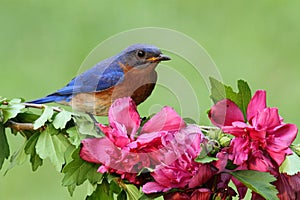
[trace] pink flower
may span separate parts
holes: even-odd
[[[131,98],[120,98],[113,103],[109,111],[109,126],[99,124],[100,129],[101,129],[107,137],[101,138],[96,138],[86,139],[82,141],[83,145],[80,154],[81,158],[89,162],[101,164],[98,171],[102,173],[107,172],[116,173],[120,174],[122,178],[126,178],[130,181],[138,184],[140,182],[134,178],[136,178],[136,174],[144,168],[154,168],[157,164],[161,162],[162,154],[161,150],[164,146],[163,142],[163,138],[170,137],[179,130],[187,126],[181,118],[171,107],[164,107],[160,112],[155,115],[140,129],[141,120],[134,103]]]
[[[266,92],[261,90],[260,90],[255,93],[250,102],[247,109],[247,119],[248,123],[246,123],[242,112],[235,103],[227,99],[222,100],[212,107],[209,113],[209,116],[213,124],[221,128],[223,132],[231,134],[236,137],[232,140],[229,149],[228,148],[229,157],[233,162],[234,164],[239,165],[247,164],[249,170],[250,169],[267,172],[266,171],[272,172],[276,165],[279,167],[284,160],[286,155],[292,153],[289,147],[295,138],[298,132],[297,127],[293,124],[287,124],[283,123],[283,119],[279,116],[277,108],[272,108],[266,107]]]
[[[213,170],[210,165],[205,165],[195,162],[194,160],[201,151],[200,143],[202,143],[205,138],[198,127],[194,125],[190,125],[185,128],[180,130],[172,136],[168,138],[165,138],[164,142],[165,146],[164,151],[164,158],[161,164],[157,165],[153,173],[151,174],[155,181],[146,183],[141,190],[146,193],[165,192],[173,188],[193,188],[201,185],[207,181],[213,176],[216,171]]]

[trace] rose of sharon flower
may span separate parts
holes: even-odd
[[[149,182],[144,185],[142,189],[143,192],[146,193],[165,192],[173,188],[179,188],[181,189],[192,188],[200,186],[209,180],[216,172],[210,165],[206,165],[199,163],[195,162],[194,160],[199,154],[201,150],[200,144],[202,143],[205,138],[200,129],[195,125],[190,125],[180,130],[172,136],[168,138],[164,138],[163,144],[166,144],[164,151],[164,158],[161,164],[157,165],[155,169],[151,174],[154,179],[154,182]]]
[[[111,105],[109,112],[109,126],[99,124],[100,129],[101,129],[107,137],[101,138],[96,138],[84,139],[82,142],[82,148],[80,152],[81,158],[89,162],[101,164],[98,171],[102,173],[107,172],[120,174],[121,178],[125,178],[134,183],[140,184],[140,181],[136,179],[136,174],[144,168],[153,168],[160,163],[162,158],[163,158],[161,149],[164,148],[163,139],[170,137],[179,130],[186,127],[186,125],[181,117],[170,107],[165,107],[148,121],[140,128],[141,120],[136,108],[136,106],[132,99],[127,97],[118,99]]]
[[[248,123],[246,123],[242,112],[235,103],[227,99],[222,100],[212,107],[209,113],[209,116],[213,124],[221,128],[223,132],[234,135],[235,137],[231,142],[229,148],[223,150],[217,154],[218,160],[214,165],[221,171],[229,171],[225,169],[228,159],[232,160],[237,166],[236,170],[246,170],[248,169],[272,173],[278,179],[275,184],[279,192],[278,197],[281,199],[285,199],[288,195],[292,200],[294,193],[299,193],[300,187],[296,189],[291,188],[287,180],[294,180],[295,185],[300,185],[299,178],[297,179],[300,175],[290,176],[284,175],[279,173],[279,167],[282,163],[287,155],[293,153],[289,147],[297,135],[298,129],[294,124],[285,124],[282,117],[279,116],[277,108],[270,108],[266,106],[266,91],[259,90],[253,96],[248,106],[246,116]],[[245,196],[247,189],[242,183],[232,177],[231,177],[238,190],[241,199]],[[259,195],[254,192],[252,199],[258,199]]]
[[[246,123],[242,112],[235,103],[227,99],[222,100],[213,106],[209,113],[209,116],[213,124],[221,128],[223,132],[231,134],[236,137],[232,140],[228,151],[229,157],[233,162],[235,164],[240,166],[242,165],[247,167],[244,168],[266,172],[272,172],[273,169],[281,165],[287,155],[292,153],[289,147],[297,135],[298,129],[294,124],[285,124],[280,116],[279,116],[277,108],[272,108],[266,107],[266,92],[262,90],[258,90],[254,95],[249,103],[247,110],[247,119],[248,123]]]

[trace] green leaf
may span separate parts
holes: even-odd
[[[299,157],[300,155],[300,144],[292,144],[290,147],[294,153],[296,153]]]
[[[124,189],[126,193],[127,197],[127,200],[138,200],[142,195],[141,193],[135,185],[131,184],[125,184],[126,187]]]
[[[300,173],[300,166],[297,164],[294,163],[300,163],[300,157],[296,155],[297,154],[293,152],[293,154],[286,156],[285,160],[284,161],[279,168],[279,172],[282,173],[286,173],[291,176],[297,174],[299,171]]]
[[[74,185],[69,185],[67,188],[70,195],[71,196],[73,196],[73,194],[75,190],[76,186]]]
[[[87,178],[91,184],[95,184],[102,180],[103,176],[103,174],[98,172],[97,171],[99,167],[99,165],[95,164],[91,164],[93,165],[86,175]]]
[[[14,99],[8,102],[10,103],[6,106],[7,107],[2,108],[3,119],[3,123],[7,122],[8,120],[17,116],[18,114],[19,113],[23,111],[21,110],[25,108],[25,105],[20,102],[23,100],[19,99]]]
[[[19,113],[17,116],[17,121],[19,121],[23,123],[31,123],[35,121],[35,120],[39,118],[39,115],[36,114],[29,111],[24,111],[26,112]]]
[[[244,114],[245,120],[246,118],[246,114],[248,105],[251,99],[251,91],[249,86],[246,82],[242,80],[238,80],[238,87],[239,91],[237,95],[238,95],[238,101],[236,102],[237,104]]]
[[[65,175],[62,181],[62,185],[64,186],[75,185],[80,185],[86,181],[86,180],[90,179],[92,183],[94,183],[102,179],[103,174],[97,172],[97,169],[94,164],[89,163],[80,159],[78,159],[72,161],[64,167],[63,172]]]
[[[252,170],[242,170],[240,171],[231,172],[231,173],[235,178],[241,182],[250,189],[255,192],[259,194],[266,199],[271,200],[277,200],[279,199],[276,194],[278,193],[275,186],[269,183],[276,181],[276,178],[270,174],[265,172],[261,172]]]
[[[48,120],[50,121],[52,117],[52,116],[54,113],[52,108],[47,106],[45,106],[45,107],[42,114],[38,119],[34,121],[33,126],[34,124],[34,128],[35,130],[43,126],[44,126],[44,125]]]
[[[184,122],[188,124],[197,124],[197,123],[194,119],[187,117],[182,119],[184,120]]]
[[[211,162],[217,158],[215,158],[208,156],[215,152],[214,147],[215,142],[211,141],[210,141],[206,143],[202,143],[200,144],[201,148],[201,152],[200,153],[195,160],[197,162],[206,163]]]
[[[0,107],[3,103],[4,102],[8,101],[6,100],[8,99],[1,96],[0,97]]]
[[[216,103],[221,100],[227,98],[233,98],[235,95],[232,88],[223,84],[223,83],[211,77],[210,76],[211,89],[211,93],[210,98],[214,101],[212,102]]]
[[[4,162],[4,160],[8,158],[10,154],[9,146],[5,132],[5,129],[4,124],[0,123],[0,169],[1,169]]]
[[[127,200],[127,196],[125,191],[123,190],[118,194],[117,199],[118,200]]]
[[[76,124],[77,129],[80,134],[93,136],[98,137],[104,136],[105,135],[100,135],[96,130],[96,129],[95,125],[93,121],[89,120],[89,118],[84,116],[77,116],[79,117],[74,117],[74,120]]]
[[[70,145],[65,152],[65,153],[64,155],[66,164],[64,165],[66,165],[72,161],[73,161],[73,157],[72,157],[74,152],[77,150],[75,146],[71,145]]]
[[[64,110],[62,111],[56,115],[54,119],[53,124],[56,129],[61,129],[65,128],[65,127],[68,121],[69,122],[72,118],[72,113]]]
[[[1,124],[4,120],[4,118],[3,113],[1,107],[0,110],[0,122]]]
[[[146,173],[150,173],[154,171],[154,169],[152,168],[147,167],[143,167],[136,175],[136,176],[140,176],[142,174]]]
[[[37,132],[36,133],[32,135],[26,143],[25,148],[25,153],[29,155],[30,155],[30,161],[32,166],[32,170],[35,171],[37,170],[39,166],[42,166],[43,162],[43,161],[40,157],[36,152],[36,145],[39,138],[40,134],[41,133]]]
[[[7,174],[7,172],[17,165],[19,165],[23,164],[26,160],[27,156],[24,151],[24,148],[25,144],[24,144],[15,152],[14,152],[10,159],[10,163],[7,169],[6,170],[5,174]]]
[[[163,195],[162,197],[163,193],[154,193],[150,194],[146,195],[147,194],[142,194],[141,197],[137,200],[164,200]]]
[[[119,180],[118,179],[110,182],[108,180],[108,182],[110,185],[110,192],[113,193],[118,194],[122,192],[122,189],[119,184]]]
[[[251,99],[251,91],[248,84],[244,81],[242,80],[238,80],[237,84],[239,89],[238,93],[233,91],[231,87],[226,85],[219,81],[211,77],[210,78],[211,86],[212,86],[211,90],[211,94],[210,96],[214,103],[216,103],[221,100],[226,98],[231,100],[232,101],[240,108],[244,115],[246,121],[246,115],[247,107]]]
[[[64,153],[70,145],[71,145],[66,137],[62,134],[55,134],[59,131],[52,126],[48,126],[40,135],[36,144],[36,151],[40,158],[44,159],[49,158],[52,163],[53,163],[57,171],[60,171],[62,166],[65,162],[64,155]]]
[[[119,177],[119,176],[115,174],[111,174],[107,173],[105,174],[106,176],[105,177],[109,184],[114,181],[118,179]]]
[[[92,194],[97,188],[98,184],[91,184],[90,182],[86,182],[86,186],[87,190],[86,195],[88,196]]]
[[[204,163],[202,164],[207,163],[208,163],[218,160],[218,158],[207,156],[206,156],[202,158],[198,157],[194,160],[199,163]]]
[[[112,191],[111,193],[110,191],[110,187],[109,183],[105,180],[107,179],[103,179],[102,183],[98,185],[96,189],[91,195],[86,198],[86,200],[114,200],[113,195]]]
[[[66,130],[66,133],[67,131],[69,137],[68,138],[71,144],[74,144],[72,145],[76,146],[76,148],[81,144],[81,140],[85,138],[85,136],[79,133],[77,127],[72,127]]]
[[[87,179],[92,184],[94,184],[102,180],[103,174],[102,174],[96,171],[99,167],[99,165],[87,162],[81,159],[79,155],[79,149],[75,150],[72,155],[73,160],[64,167],[62,172],[65,174],[63,179],[62,181],[62,185],[65,186],[76,185],[76,186],[80,185],[86,181]]]

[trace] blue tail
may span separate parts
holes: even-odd
[[[46,103],[57,102],[63,101],[67,99],[66,96],[63,96],[55,94],[51,94],[47,96],[42,98],[30,101],[28,103],[42,104]]]

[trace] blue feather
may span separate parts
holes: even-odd
[[[58,102],[63,101],[67,98],[64,96],[59,96],[52,94],[50,95],[49,95],[43,98],[38,99],[28,102],[29,103],[41,104],[53,102]]]
[[[118,63],[118,58],[111,57],[97,64],[92,68],[79,75],[71,80],[66,86],[47,96],[46,97],[31,101],[28,103],[35,103],[39,104],[64,101],[69,102],[74,94],[83,93],[98,92],[112,87],[124,81],[124,73],[122,69]]]

